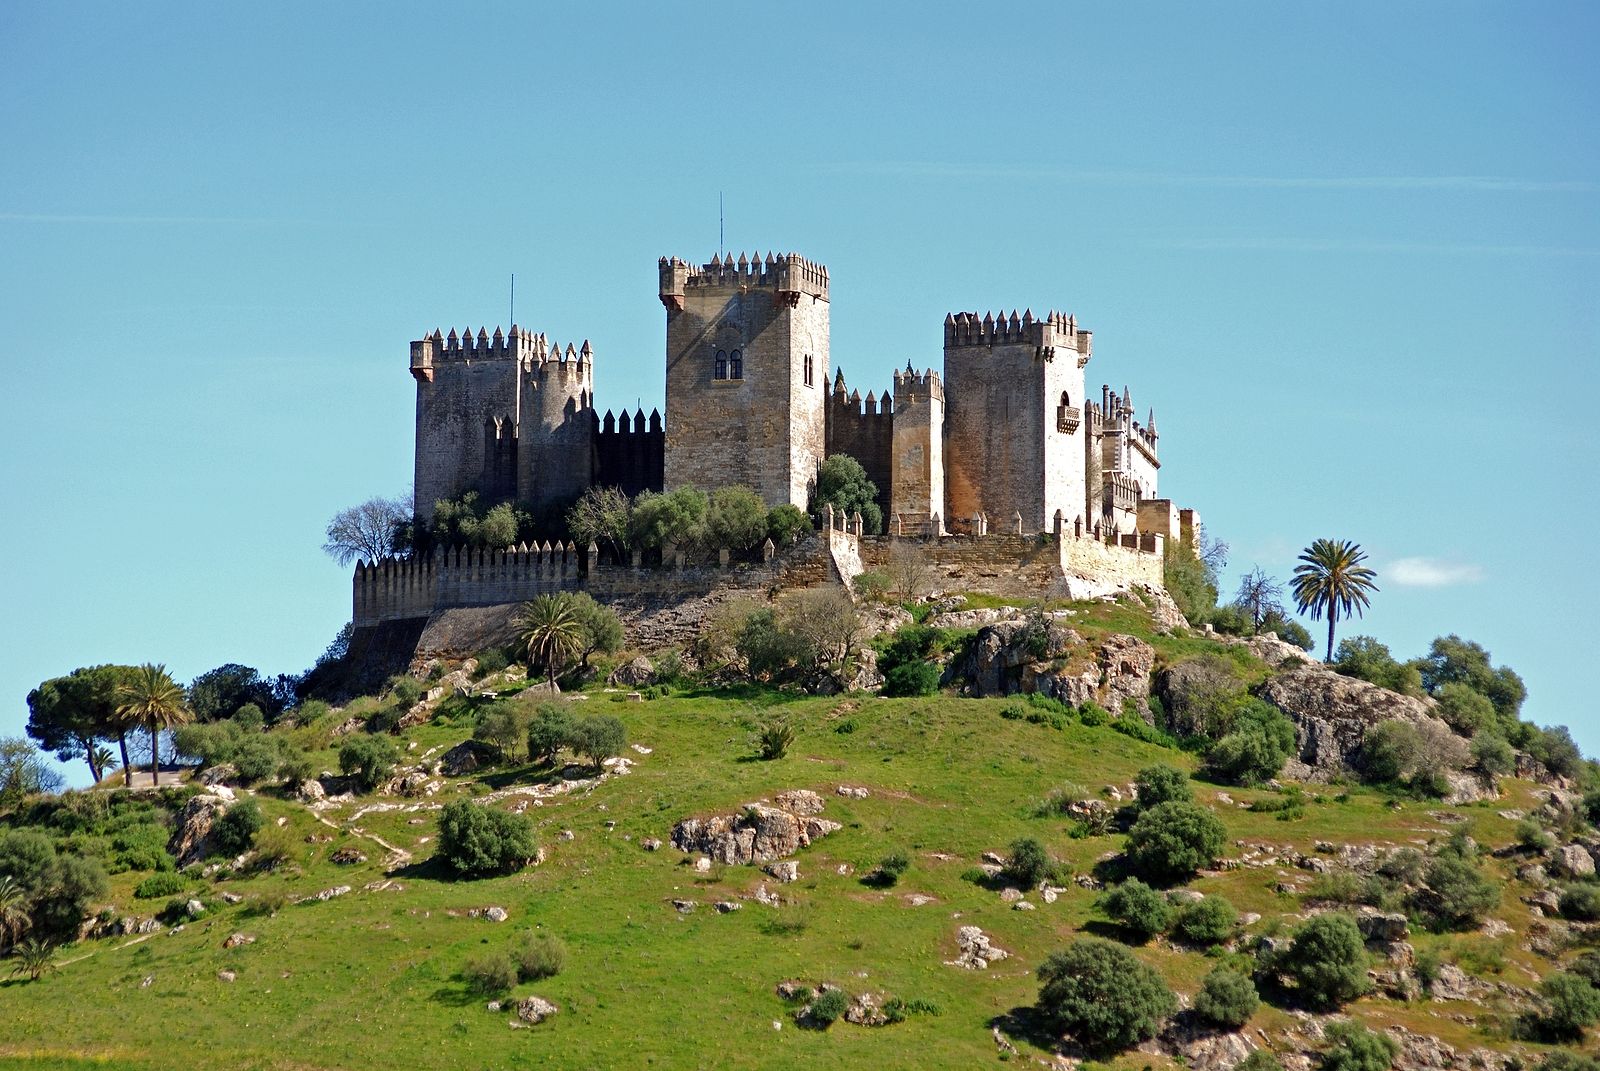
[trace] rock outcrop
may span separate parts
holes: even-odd
[[[963,926],[958,930],[956,939],[958,954],[954,960],[946,961],[947,965],[974,970],[986,969],[990,963],[1007,958],[1010,954],[1005,950],[993,944],[990,939],[978,926]]]
[[[965,656],[951,667],[952,678],[962,680],[966,694],[981,697],[1028,693],[1043,694],[1075,707],[1092,700],[1117,715],[1130,700],[1148,721],[1151,672],[1155,661],[1155,649],[1135,637],[1115,633],[1094,647],[1059,617],[1029,617],[1015,616],[982,627],[967,649]]]
[[[185,803],[177,818],[175,830],[168,843],[168,850],[175,858],[177,867],[181,869],[204,858],[211,849],[211,832],[216,821],[232,804],[232,800],[216,794],[202,794],[193,797]]]
[[[779,795],[779,802],[788,799],[798,810],[761,801],[747,805],[740,814],[682,819],[672,830],[671,839],[673,846],[686,853],[703,853],[722,864],[737,865],[772,862],[794,854],[817,839],[841,828],[840,824],[818,816],[816,812],[821,809],[821,798],[808,790]]]
[[[617,667],[606,679],[609,685],[633,688],[645,687],[654,683],[656,670],[650,659],[640,655]]]
[[[1285,775],[1299,780],[1322,781],[1358,772],[1362,742],[1368,730],[1383,721],[1400,720],[1448,734],[1450,729],[1432,715],[1426,702],[1318,667],[1295,668],[1271,677],[1258,691],[1258,696],[1281,710],[1295,724],[1297,759],[1284,769]]]

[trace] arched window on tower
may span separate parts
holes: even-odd
[[[729,355],[730,373],[730,379],[739,380],[743,379],[742,370],[742,351],[738,349],[733,349]]]
[[[1063,390],[1060,395],[1060,403],[1057,410],[1057,426],[1058,432],[1065,434],[1075,433],[1081,423],[1081,412],[1071,407],[1069,393]]]
[[[724,380],[728,378],[728,356],[725,350],[718,349],[715,353],[714,378],[718,380]]]

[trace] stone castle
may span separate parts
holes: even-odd
[[[875,483],[889,534],[929,535],[1051,531],[1057,514],[1079,532],[1179,534],[1189,519],[1158,493],[1158,438],[1154,416],[1136,421],[1129,393],[1102,387],[1098,401],[1086,396],[1085,369],[1092,356],[1092,335],[1067,314],[955,313],[945,318],[943,371],[903,369],[881,395],[850,390],[830,362],[828,270],[798,255],[726,255],[696,267],[674,257],[659,261],[659,298],[666,311],[666,413],[600,414],[594,398],[592,346],[559,343],[521,328],[434,333],[411,344],[411,371],[417,383],[415,489],[418,514],[428,519],[435,501],[474,491],[490,502],[519,501],[535,508],[563,505],[591,486],[615,486],[628,493],[743,484],[756,490],[768,505],[807,506],[820,462],[837,453],[857,459]]]
[[[1158,494],[1158,439],[1154,418],[1135,420],[1128,390],[1087,398],[1084,371],[1092,355],[1091,334],[1068,315],[953,313],[945,318],[943,370],[898,370],[889,389],[862,399],[830,365],[828,270],[798,255],[722,256],[698,267],[672,257],[659,261],[659,298],[666,311],[666,412],[601,414],[594,399],[594,350],[523,330],[433,333],[411,344],[410,367],[416,382],[415,506],[429,520],[435,503],[473,490],[489,503],[516,501],[536,510],[563,507],[591,487],[617,487],[630,495],[685,487],[749,486],[769,505],[808,506],[821,462],[838,453],[857,459],[877,486],[886,532],[865,533],[860,514],[847,518],[824,509],[822,537],[778,552],[769,542],[759,563],[733,562],[725,549],[714,566],[687,563],[681,554],[657,567],[602,560],[598,548],[548,543],[500,549],[442,548],[422,557],[357,564],[353,588],[354,623],[360,627],[407,621],[435,630],[442,611],[507,606],[550,591],[584,590],[619,607],[648,612],[736,588],[756,593],[833,581],[850,585],[863,570],[885,568],[898,542],[915,539],[943,586],[1020,597],[1085,597],[1140,585],[1161,586],[1164,541],[1187,535],[1198,521]]]

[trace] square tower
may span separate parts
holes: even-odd
[[[1009,315],[962,313],[945,317],[945,444],[947,524],[985,513],[992,530],[1009,531],[1019,513],[1026,532],[1049,531],[1057,509],[1069,524],[1081,514],[1085,503],[1084,370],[1091,355],[1091,332],[1078,329],[1075,318],[1052,312],[1040,320],[1014,311]]]
[[[944,445],[945,423],[945,391],[939,375],[931,369],[919,374],[908,363],[907,368],[894,374],[892,465],[890,519],[891,532],[897,518],[904,531],[939,535],[944,528],[946,506]],[[938,529],[930,527],[936,514],[941,521]]]
[[[826,447],[825,406],[829,361],[828,275],[825,268],[794,254],[768,254],[766,258],[724,255],[696,269],[676,258],[661,258],[659,295],[667,315],[667,355],[664,481],[667,491],[687,485],[708,489],[741,483],[754,489],[770,507],[786,503],[805,508]]]

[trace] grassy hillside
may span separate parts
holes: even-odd
[[[0,985],[0,1066],[42,1069],[89,1067],[279,1069],[694,1067],[964,1068],[1001,1059],[990,1024],[1035,1002],[1037,963],[1078,934],[1113,932],[1094,906],[1095,892],[1074,885],[1055,902],[1022,912],[962,874],[1018,837],[1035,837],[1082,875],[1124,840],[1119,834],[1073,838],[1067,819],[1039,814],[1041,800],[1064,785],[1093,794],[1158,761],[1193,770],[1194,757],[1079,723],[1058,728],[1014,717],[1015,701],[688,693],[634,704],[595,688],[584,707],[622,718],[630,732],[632,772],[530,805],[546,861],[512,876],[464,882],[430,862],[441,801],[559,778],[533,766],[457,779],[428,801],[371,798],[316,814],[297,802],[260,794],[268,821],[286,823],[298,848],[294,863],[273,873],[191,882],[211,910],[177,932],[86,941],[63,950],[60,969],[36,982]],[[1511,843],[1515,823],[1498,812],[1534,806],[1534,785],[1506,780],[1507,799],[1452,809],[1359,787],[1310,789],[1302,816],[1288,821],[1244,806],[1277,793],[1197,784],[1197,796],[1226,822],[1231,858],[1240,840],[1313,851],[1316,842],[1417,845],[1461,827],[1490,846]],[[815,789],[844,828],[798,854],[800,881],[779,886],[752,867],[720,867],[698,874],[679,851],[642,849],[686,815],[735,812],[743,803],[793,788]],[[513,991],[553,1000],[561,1014],[532,1029],[510,1029],[508,1012],[490,1012],[459,975],[465,959],[531,928],[560,936],[569,948],[564,972]],[[1517,860],[1485,860],[1508,887],[1495,916],[1513,927],[1511,936],[1412,934],[1419,954],[1434,948],[1472,972],[1525,987],[1553,966],[1520,947],[1532,920],[1512,878]],[[939,1011],[873,1030],[841,1022],[826,1031],[802,1029],[773,987],[787,979],[835,983],[848,990],[931,1002]],[[1363,998],[1350,1011],[1372,1024],[1400,1024],[1464,1049],[1512,1047],[1494,1008]],[[1306,870],[1242,867],[1201,876],[1184,887],[1225,894],[1240,910],[1261,915],[1251,932],[1274,931],[1305,907],[1282,883],[1310,886]],[[1181,994],[1193,994],[1214,960],[1159,939],[1136,949]],[[981,972],[949,967],[958,926],[978,925],[1013,956]],[[405,737],[413,759],[470,735],[465,712],[449,713]],[[784,759],[757,761],[752,730],[776,712],[792,721],[797,739]],[[908,852],[913,865],[895,888],[875,888],[860,879],[892,850]],[[149,912],[165,901],[133,901],[136,871],[113,877],[113,898],[123,910]],[[1296,1022],[1289,1012],[1265,1004],[1248,1027],[1272,1038]],[[376,838],[412,853],[415,861],[387,874]],[[326,902],[265,907],[341,884],[354,891]],[[340,867],[329,856],[348,845],[367,853],[369,863]],[[1128,1069],[1170,1062],[1135,1051],[1114,1060]],[[786,901],[776,908],[746,898],[763,882]],[[497,925],[467,912],[502,905],[511,919]],[[1023,1037],[1012,1037],[1024,1056],[1049,1057]],[[865,800],[836,795],[838,785],[866,787]],[[742,901],[742,911],[719,915],[716,900]],[[255,942],[224,950],[236,931]],[[673,899],[698,901],[693,913],[680,913]],[[365,890],[388,877],[400,888]]]

